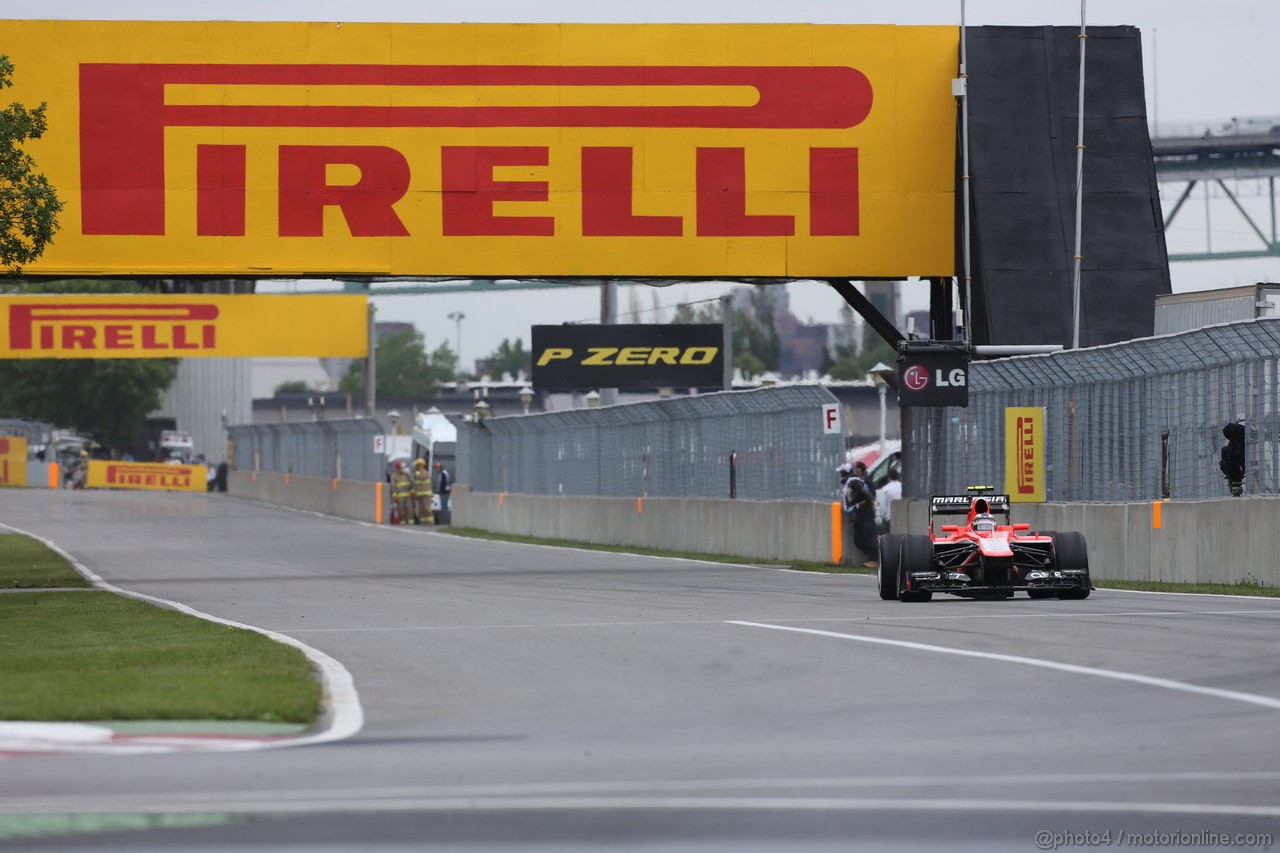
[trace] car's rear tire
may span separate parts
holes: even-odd
[[[885,534],[880,537],[879,546],[879,562],[877,572],[878,590],[881,600],[897,600],[899,589],[899,555],[903,534]]]
[[[1054,540],[1055,568],[1060,571],[1071,570],[1084,570],[1081,586],[1072,589],[1058,590],[1057,597],[1063,600],[1082,600],[1089,596],[1091,589],[1086,539],[1080,532],[1061,532],[1056,535]]]
[[[904,535],[899,546],[898,597],[901,602],[926,602],[932,599],[932,592],[907,590],[907,578],[911,572],[925,572],[933,570],[934,552],[932,540],[927,535]]]

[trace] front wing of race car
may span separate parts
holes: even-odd
[[[927,601],[935,593],[947,593],[964,597],[1006,598],[1023,590],[1032,598],[1084,599],[1092,590],[1085,538],[1075,531],[1050,534],[992,538],[978,541],[964,536],[937,539],[928,535],[886,535],[881,538],[881,559],[879,571],[880,596],[886,600]]]
[[[918,565],[903,567],[903,587],[910,591],[960,594],[993,593],[1038,590],[1054,593],[1089,588],[1088,567],[1058,566],[1054,536],[1028,536],[1012,538],[997,538],[975,541],[967,539],[951,540],[944,539],[932,541],[933,558],[929,566]]]

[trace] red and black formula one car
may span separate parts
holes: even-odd
[[[1031,598],[1085,599],[1091,590],[1086,541],[1080,532],[1030,532],[1029,524],[1011,524],[1009,495],[932,497],[930,506],[929,533],[917,535],[890,534],[881,536],[878,584],[881,599],[908,602],[929,601],[934,593],[949,593],[964,597],[994,599],[1011,598],[1015,592],[1026,591]],[[935,516],[966,515],[964,524],[942,524],[934,531]],[[994,516],[1003,513],[1003,524]]]

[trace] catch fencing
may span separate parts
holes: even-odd
[[[459,430],[459,480],[477,491],[546,495],[690,497],[734,497],[746,499],[833,499],[837,489],[836,468],[844,459],[843,436],[823,433],[823,404],[838,403],[829,390],[812,384],[711,394],[590,409],[496,418]]]
[[[1246,494],[1280,494],[1280,457],[1276,450],[1280,432],[1280,319],[1259,319],[1081,350],[971,363],[968,408],[903,409],[904,494],[909,497],[962,492],[967,485],[990,484],[1003,489],[1005,467],[1004,408],[1025,405],[1045,408],[1046,499],[1052,501],[1113,501],[1216,498],[1228,496],[1228,486],[1219,468],[1224,424],[1242,420],[1246,428]]]
[[[239,470],[258,470],[325,478],[380,482],[385,479],[386,455],[375,451],[375,438],[384,435],[382,427],[370,417],[349,419],[327,419],[310,422],[233,425],[228,428],[234,452],[233,467]]]
[[[48,445],[59,430],[55,425],[44,422],[13,419],[0,419],[0,435],[22,437],[27,440],[29,451],[34,452],[34,448]]]

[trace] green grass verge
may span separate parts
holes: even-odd
[[[1184,593],[1280,597],[1280,587],[1267,587],[1252,583],[1220,584],[1195,584],[1151,581],[1093,580],[1095,587],[1127,590]]]
[[[37,593],[0,596],[0,699],[0,719],[56,721],[111,720],[251,720],[267,722],[311,722],[319,711],[320,689],[307,660],[298,650],[251,631],[225,626],[103,591]]]
[[[25,590],[0,595],[0,719],[43,721],[220,720],[312,724],[319,712],[322,691],[304,654],[254,631],[226,626],[105,591],[25,591],[73,585],[69,576],[79,577],[63,558],[28,537],[8,534],[0,543],[0,588],[20,585]]]
[[[71,567],[67,561],[40,542],[24,535],[11,533],[0,533],[0,589],[20,588],[87,587],[91,584]]]
[[[574,548],[604,552],[636,554],[725,563],[773,566],[811,572],[838,574],[873,574],[875,570],[824,563],[800,561],[769,561],[739,556],[721,555],[592,543],[496,533],[475,528],[448,527],[441,531],[448,534],[470,538]]]

